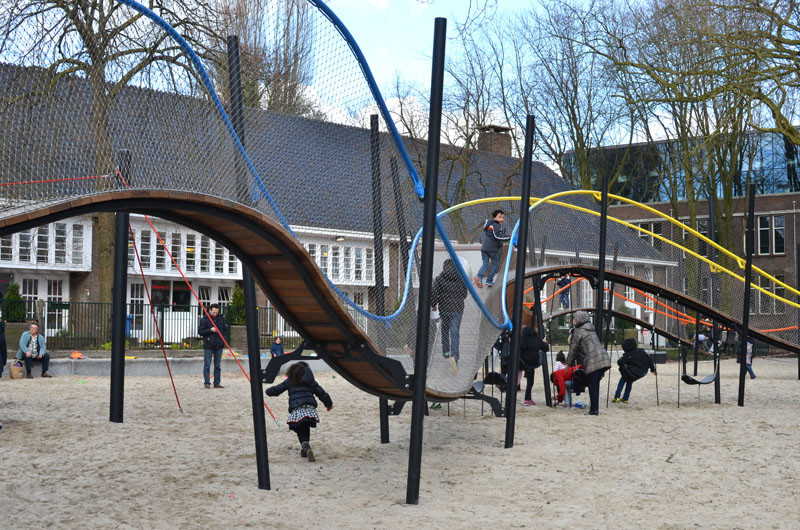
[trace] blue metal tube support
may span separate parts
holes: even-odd
[[[417,325],[415,365],[413,381],[413,394],[406,504],[419,504],[419,494],[423,433],[423,422],[426,406],[425,396],[427,375],[429,326],[430,320],[433,262],[438,182],[439,160],[445,53],[447,20],[443,18],[436,18],[434,36],[428,142],[427,152],[422,239],[422,247]]]

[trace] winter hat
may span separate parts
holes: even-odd
[[[626,352],[630,352],[636,349],[637,345],[636,341],[632,338],[628,338],[623,341],[622,346],[623,350]]]
[[[576,311],[573,318],[574,327],[589,321],[589,316],[588,312],[584,311]]]

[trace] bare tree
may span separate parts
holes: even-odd
[[[90,1],[32,0],[23,1],[5,0],[0,5],[0,55],[5,62],[41,68],[41,73],[34,84],[24,85],[24,93],[10,95],[8,104],[18,103],[51,92],[60,80],[75,76],[86,78],[91,86],[91,122],[94,145],[96,174],[109,174],[113,168],[113,156],[109,131],[109,109],[114,100],[127,85],[142,81],[157,70],[175,68],[193,72],[179,48],[167,35],[144,16],[113,0]],[[169,21],[200,53],[214,33],[203,21],[212,20],[212,7],[203,1],[165,0],[151,0],[147,5]],[[113,213],[101,213],[94,231],[98,258],[95,264],[99,278],[99,301],[110,302],[113,271]]]

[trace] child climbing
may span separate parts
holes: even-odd
[[[287,420],[290,429],[296,433],[301,446],[301,457],[307,458],[309,462],[315,462],[315,457],[310,444],[310,429],[315,427],[320,420],[316,410],[318,404],[314,397],[316,395],[323,403],[328,411],[332,410],[333,404],[331,397],[314,379],[313,373],[307,363],[301,361],[290,366],[286,373],[286,379],[281,383],[266,389],[266,394],[270,396],[278,396],[288,389],[289,393],[289,416]]]
[[[637,347],[636,341],[632,338],[628,338],[623,341],[622,345],[624,353],[622,357],[618,360],[619,370],[621,376],[613,401],[615,403],[628,403],[629,398],[633,382],[645,376],[649,370],[656,374],[656,370],[652,360],[643,349]],[[620,396],[624,387],[624,393],[620,399]]]
[[[503,244],[510,240],[510,236],[506,234],[504,227],[505,215],[503,210],[497,209],[492,212],[492,219],[488,220],[484,226],[483,239],[481,249],[482,265],[474,279],[475,285],[481,289],[483,286],[484,275],[486,275],[486,287],[492,287],[494,283],[494,278],[500,266],[500,256]]]

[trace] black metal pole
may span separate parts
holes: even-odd
[[[378,114],[371,114],[370,119],[370,132],[372,191],[373,235],[373,246],[375,262],[375,279],[374,296],[376,313],[382,315],[385,311],[383,244],[382,201],[380,175],[380,143]],[[389,443],[389,431],[388,400],[384,398],[379,398],[380,434],[381,444]],[[378,343],[380,351],[385,351],[385,341],[381,340],[385,336],[378,330]]]
[[[528,237],[528,227],[531,179],[531,164],[535,121],[533,115],[528,115],[526,120],[525,139],[522,172],[522,196],[519,222],[520,226],[517,236],[518,246],[517,250],[512,319],[511,348],[509,362],[509,380],[507,386],[505,448],[511,448],[514,444],[517,381],[519,365],[522,313],[522,306],[524,293],[525,259]],[[538,285],[534,290],[538,292]]]
[[[715,374],[714,387],[715,404],[721,404],[720,367],[721,358],[719,341],[720,329],[718,321],[713,319],[712,326],[712,343]],[[716,225],[715,204],[714,197],[709,197],[709,232],[711,240],[715,243],[718,243],[718,238],[716,230]],[[718,273],[712,271],[710,291],[711,295],[710,304],[713,308],[715,302],[719,308]],[[710,245],[710,258],[712,262],[716,262],[718,255],[716,248]]]
[[[746,230],[746,259],[744,279],[745,283],[743,306],[743,313],[741,334],[742,338],[739,350],[740,367],[738,397],[738,406],[744,407],[745,375],[747,373],[746,364],[746,354],[749,331],[750,295],[751,291],[752,269],[752,259],[754,251],[754,216],[756,187],[754,183],[750,183],[748,193],[748,212]]]
[[[111,339],[112,345],[110,375],[110,422],[123,423],[124,394],[125,350],[125,326],[127,315],[127,307],[126,300],[129,214],[125,213],[117,213],[115,217],[115,235],[113,288],[112,299],[113,303],[112,312],[112,330]]]
[[[400,184],[399,171],[397,159],[393,157],[390,160],[390,166],[398,227],[400,242],[400,249],[402,265],[402,272],[406,274],[408,265],[410,246],[409,236],[405,219],[404,204],[402,198],[402,192]]]
[[[413,395],[406,502],[410,504],[418,504],[421,466],[423,430],[423,419],[426,407],[425,394],[426,388],[431,295],[438,181],[441,120],[447,19],[443,18],[435,18],[435,25],[431,82],[431,90],[423,221],[422,246],[417,327],[415,366],[413,382]]]
[[[596,330],[598,335],[602,341],[602,318],[604,306],[604,300],[605,292],[604,288],[605,278],[605,266],[607,235],[608,192],[608,175],[605,171],[602,178],[600,227],[599,242],[598,269],[598,276],[597,299],[595,315]]]
[[[250,373],[250,382],[258,481],[259,489],[270,490],[270,485],[266,425],[261,374],[260,349],[255,286],[253,276],[244,264],[242,269],[249,367]],[[239,44],[237,36],[228,36],[227,43],[232,124],[243,145],[245,141],[240,62],[239,57]],[[237,180],[239,184],[239,200],[245,202],[247,191],[247,181],[245,169],[237,164]]]
[[[699,355],[698,351],[699,347],[699,335],[700,319],[700,315],[699,310],[696,314],[695,326],[693,351],[694,355],[693,372],[693,376],[697,377],[698,365],[698,359]]]
[[[538,332],[540,337],[544,340],[544,333],[543,314],[541,300],[541,293],[540,289],[542,286],[540,277],[534,277],[534,314],[538,322]],[[541,367],[545,396],[545,402],[546,406],[550,407],[553,405],[551,392],[549,375],[550,371],[546,357],[542,363]]]

